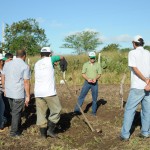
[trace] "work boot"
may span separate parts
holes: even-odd
[[[47,136],[49,136],[53,138],[56,138],[57,137],[55,133],[54,132],[56,125],[56,124],[50,121],[48,121],[48,125]]]
[[[46,134],[47,128],[40,128],[41,138],[47,139],[46,138]]]

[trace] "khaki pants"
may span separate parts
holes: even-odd
[[[57,95],[53,96],[52,96],[41,98],[36,98],[36,103],[37,119],[37,125],[41,126],[42,127],[47,127],[47,121],[46,117],[47,109],[51,110],[50,111],[50,114],[48,118],[48,120],[49,120],[54,123],[57,123],[59,121],[60,117],[61,105],[59,99]]]

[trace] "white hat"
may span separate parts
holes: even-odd
[[[143,39],[140,35],[136,35],[133,40],[133,42],[141,43],[140,42],[139,40],[140,38]]]
[[[94,52],[89,52],[89,57],[91,58],[95,58],[96,57],[96,53]]]
[[[51,51],[50,47],[43,47],[41,50],[41,52],[51,52]]]
[[[0,55],[0,59],[1,61],[4,57],[1,53]]]

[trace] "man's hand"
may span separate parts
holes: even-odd
[[[30,100],[30,97],[26,97],[25,100],[25,105],[27,108]]]
[[[146,85],[144,89],[146,90],[144,91],[150,91],[150,85]]]
[[[92,83],[96,83],[96,79],[94,79],[93,78]]]
[[[146,83],[148,85],[146,85],[144,89],[146,90],[144,91],[150,91],[150,86],[149,81],[150,81],[147,77],[145,81]]]
[[[86,80],[90,83],[93,83],[93,80],[91,79]]]

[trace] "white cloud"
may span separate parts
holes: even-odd
[[[39,17],[35,20],[40,23],[44,23],[45,21],[46,20],[41,17]]]
[[[49,23],[50,27],[59,28],[65,26],[63,24],[58,22],[59,21],[53,20]]]
[[[131,42],[133,38],[133,37],[127,34],[122,34],[124,35],[120,35],[115,37],[107,37],[103,36],[100,38],[102,41],[103,42],[113,42],[111,43],[116,42]]]

